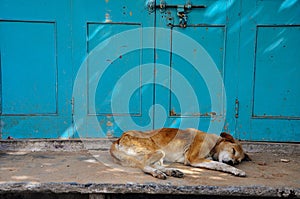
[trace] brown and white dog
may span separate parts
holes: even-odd
[[[196,129],[189,129],[183,130],[172,128],[164,128],[147,132],[135,131],[130,131],[126,132],[116,141],[112,145],[110,151],[113,158],[120,164],[124,166],[137,167],[156,178],[165,179],[169,176],[182,177],[185,175],[180,171],[173,168],[165,168],[162,161],[182,163],[194,167],[205,168],[230,173],[237,176],[246,176],[245,172],[234,167],[232,165],[240,163],[243,160],[250,160],[249,156],[243,151],[240,143],[235,140],[232,136],[226,133],[221,133],[220,136],[205,133]]]

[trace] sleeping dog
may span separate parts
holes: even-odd
[[[232,166],[244,160],[250,160],[249,156],[243,151],[241,144],[237,141],[229,134],[223,133],[219,136],[212,134],[208,134],[193,128],[183,130],[172,128],[163,128],[146,132],[136,131],[130,131],[126,132],[116,141],[111,146],[110,153],[115,160],[123,166],[138,167],[144,172],[160,179],[165,179],[169,176],[182,177],[185,175],[180,171],[173,168],[165,168],[162,161],[182,163],[188,166],[211,169],[214,170],[230,173],[237,176],[246,176],[245,172]]]

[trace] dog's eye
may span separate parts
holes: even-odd
[[[236,152],[236,151],[233,147],[233,154],[237,153]]]

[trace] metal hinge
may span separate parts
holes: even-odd
[[[74,115],[74,100],[75,102],[74,97],[72,97],[71,101],[72,111],[72,115]]]
[[[236,97],[235,104],[235,118],[238,118],[239,116],[239,101]]]

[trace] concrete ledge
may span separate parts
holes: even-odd
[[[300,144],[298,143],[279,143],[261,142],[241,142],[245,151],[252,153],[260,153],[264,152],[268,153],[273,152],[284,154],[300,154]]]
[[[60,139],[18,139],[14,140],[0,140],[0,150],[5,151],[27,151],[31,152],[38,151],[70,151],[93,150],[107,150],[109,149],[111,144],[115,139]]]
[[[286,188],[282,187],[276,188],[261,186],[228,186],[224,187],[216,186],[180,186],[166,185],[154,183],[140,184],[131,183],[125,184],[98,184],[90,183],[86,184],[70,183],[27,183],[10,183],[0,184],[0,194],[9,193],[20,193],[24,192],[28,193],[32,192],[32,193],[36,192],[47,193],[49,192],[57,194],[65,193],[92,194],[90,193],[107,194],[130,194],[134,193],[139,194],[158,194],[181,195],[199,195],[222,196],[256,197],[281,197],[296,198],[300,197],[300,188]]]

